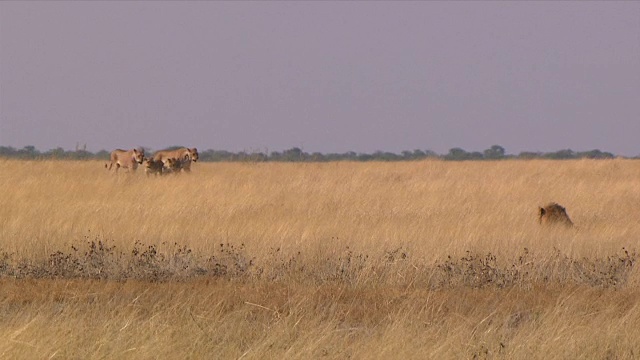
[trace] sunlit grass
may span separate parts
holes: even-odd
[[[379,163],[195,163],[192,174],[147,178],[142,170],[132,174],[107,172],[101,162],[33,161],[0,160],[0,183],[4,190],[0,203],[0,255],[2,335],[0,353],[10,357],[149,358],[156,357],[243,358],[461,358],[486,357],[525,358],[635,358],[640,352],[640,278],[635,264],[640,236],[640,162],[628,160],[453,162],[434,161]],[[553,201],[563,205],[576,226],[572,229],[540,227],[537,220],[537,206]]]

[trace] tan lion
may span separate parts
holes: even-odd
[[[161,160],[156,161],[152,159],[145,158],[145,172],[147,176],[152,175],[150,174],[158,175],[162,175],[164,166],[164,164]]]
[[[182,169],[183,169],[184,165],[185,164],[189,164],[191,160],[187,159],[183,159],[169,158],[164,163],[164,167],[163,172],[168,173],[179,174]]]
[[[178,159],[181,163],[181,167],[180,169],[186,172],[190,172],[191,162],[197,162],[199,156],[198,152],[196,148],[191,148],[182,148],[171,150],[164,150],[156,152],[153,156],[153,160],[159,160],[164,162],[169,159]],[[166,165],[165,163],[165,168],[169,168]]]
[[[133,171],[137,170],[138,164],[142,164],[144,160],[144,150],[133,149],[128,151],[120,149],[116,149],[110,153],[110,163],[104,166],[110,171],[114,164],[116,165],[116,174],[120,167]]]
[[[556,203],[550,203],[544,207],[539,207],[539,213],[538,215],[540,224],[562,224],[568,227],[573,226],[573,223],[569,217],[564,207]]]

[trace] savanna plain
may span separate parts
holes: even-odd
[[[640,273],[637,265],[640,236],[640,160],[609,160],[458,162],[194,163],[191,174],[146,177],[142,168],[134,173],[106,171],[102,161],[19,161],[0,158],[0,357],[16,359],[80,358],[85,359],[215,358],[226,359],[316,358],[339,359],[640,359]],[[564,206],[575,225],[571,228],[538,224],[538,207],[554,201]]]

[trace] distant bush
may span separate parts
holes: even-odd
[[[509,155],[501,145],[494,145],[481,152],[476,151],[470,152],[458,147],[450,149],[447,154],[442,155],[430,150],[416,149],[412,151],[403,151],[399,154],[386,151],[376,151],[372,154],[349,151],[345,153],[329,153],[325,154],[318,152],[308,153],[297,147],[282,151],[262,152],[234,152],[210,149],[199,152],[199,160],[206,162],[317,162],[340,161],[410,161],[430,159],[437,159],[449,161],[469,161],[515,159],[550,159],[554,160],[577,159],[612,159],[616,157],[613,153],[602,151],[598,149],[581,152],[576,152],[570,149],[565,149],[549,153],[535,152],[522,152],[517,155]],[[30,160],[56,159],[63,160],[109,160],[109,151],[103,150],[93,153],[82,149],[67,151],[60,147],[44,152],[39,151],[33,146],[26,146],[22,149],[0,146],[0,157]],[[178,148],[181,146],[170,146],[169,150]],[[145,152],[152,153],[150,149],[145,148]]]

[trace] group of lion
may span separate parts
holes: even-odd
[[[120,168],[124,168],[128,170],[135,171],[139,164],[145,164],[145,172],[147,176],[152,175],[161,175],[171,173],[177,174],[183,171],[187,173],[191,171],[191,162],[197,162],[199,156],[196,148],[186,148],[185,147],[172,150],[164,150],[155,152],[151,158],[146,158],[143,149],[138,149],[126,150],[116,149],[110,153],[110,164],[105,164],[105,168],[109,170],[115,165],[116,174]]]
[[[181,171],[190,172],[191,162],[197,162],[199,156],[196,148],[186,148],[184,147],[173,150],[165,150],[155,152],[152,158],[145,158],[143,149],[122,150],[118,149],[111,152],[109,165],[104,164],[110,171],[114,164],[117,172],[120,167],[135,171],[139,164],[145,163],[145,172],[147,176],[152,175],[161,175],[169,173],[179,174]],[[551,203],[544,207],[539,207],[538,218],[540,224],[560,224],[570,227],[574,225],[567,213],[565,208],[556,203]]]

